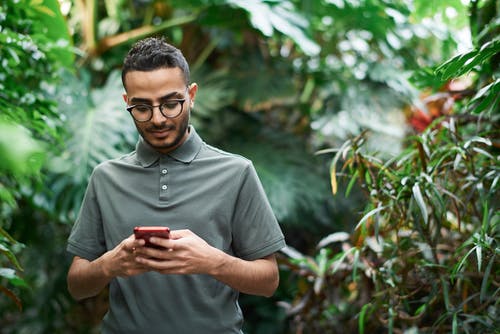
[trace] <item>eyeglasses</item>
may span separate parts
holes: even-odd
[[[186,99],[170,99],[158,105],[139,104],[130,106],[129,105],[126,109],[132,116],[137,122],[147,122],[152,118],[155,107],[159,107],[159,109],[162,115],[167,118],[176,118],[182,113],[183,109],[183,105]]]

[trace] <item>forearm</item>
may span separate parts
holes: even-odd
[[[172,230],[169,239],[151,237],[150,242],[162,248],[158,249],[143,247],[138,248],[136,261],[149,269],[166,275],[175,274],[207,274],[241,292],[254,295],[271,296],[277,288],[279,281],[279,272],[274,254],[259,259],[248,261],[227,254],[221,250],[211,246],[205,241],[189,230]]]
[[[80,300],[98,295],[109,283],[112,277],[104,271],[104,258],[101,257],[93,261],[89,261],[83,258],[75,257],[68,273],[67,279],[68,289],[72,297],[78,300]]]
[[[274,255],[252,261],[248,261],[228,255],[221,251],[219,254],[218,264],[215,266],[211,275],[218,280],[243,293],[255,295],[260,295],[268,297],[272,296],[279,284],[279,273]]]

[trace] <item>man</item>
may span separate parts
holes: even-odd
[[[224,152],[204,143],[189,122],[198,87],[196,83],[191,83],[187,62],[179,50],[159,38],[148,38],[135,44],[125,59],[122,75],[122,81],[126,92],[123,97],[140,135],[135,151],[121,158],[105,162],[96,167],[91,177],[79,215],[68,241],[68,251],[75,256],[68,273],[68,288],[72,296],[78,300],[94,296],[109,285],[110,306],[102,324],[102,333],[241,333],[243,318],[237,301],[239,292],[270,297],[278,286],[279,276],[274,253],[286,244],[251,162],[245,158]],[[133,236],[133,226],[168,226],[171,230],[170,239],[151,238],[150,242],[162,248],[145,247],[144,241]]]

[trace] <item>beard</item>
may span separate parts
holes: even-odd
[[[180,119],[176,126],[175,124],[169,125],[163,122],[161,126],[154,126],[152,125],[146,128],[140,127],[138,123],[135,124],[137,129],[139,133],[146,142],[153,148],[161,153],[167,153],[178,147],[185,138],[186,134],[188,130],[190,117],[189,118],[190,110],[184,115],[179,115]],[[160,131],[163,130],[167,130],[173,132],[170,134],[168,139],[163,139],[157,140],[153,137],[149,135],[151,131]],[[170,138],[170,135],[173,135],[173,138]]]

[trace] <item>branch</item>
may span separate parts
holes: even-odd
[[[116,46],[126,43],[133,40],[137,40],[154,34],[161,31],[171,27],[185,24],[190,22],[195,21],[198,16],[196,13],[191,15],[182,17],[169,20],[157,26],[148,25],[137,28],[126,32],[111,36],[107,36],[99,41],[95,50],[94,51],[93,56],[97,56]]]

